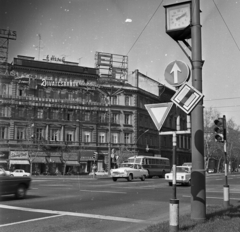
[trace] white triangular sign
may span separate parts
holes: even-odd
[[[145,105],[145,106],[153,121],[155,125],[159,131],[161,130],[162,126],[164,123],[167,116],[173,105],[173,103],[171,102],[167,103],[163,103],[153,104],[149,104]]]

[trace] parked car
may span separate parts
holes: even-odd
[[[20,176],[30,176],[31,174],[27,172],[24,171],[26,170],[20,169],[15,169],[14,171],[10,173],[10,176],[17,176],[15,177]]]
[[[192,167],[188,166],[176,166],[176,183],[179,183],[183,185],[191,185],[191,175]],[[168,182],[169,186],[172,186],[173,177],[173,173],[171,170],[171,173],[169,173],[165,174],[165,180]]]
[[[120,165],[120,167],[116,169],[111,169],[111,176],[113,180],[113,181],[117,181],[117,179],[122,178],[124,178],[128,180],[128,181],[132,181],[133,179],[140,178],[143,182],[147,176],[148,178],[148,171],[140,166],[142,165],[132,164],[125,164],[127,163]]]
[[[12,177],[6,174],[7,173],[3,170],[1,170],[0,175],[0,195],[7,195],[14,194],[17,199],[21,199],[25,198],[27,190],[29,189],[31,182],[31,177],[27,176],[21,177],[22,176],[16,177]]]

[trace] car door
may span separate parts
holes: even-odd
[[[20,176],[20,170],[15,170],[14,172],[14,176]]]

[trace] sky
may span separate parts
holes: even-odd
[[[165,81],[164,71],[170,62],[177,60],[183,61],[190,67],[190,62],[179,46],[165,31],[165,10],[162,6],[183,1],[171,0],[16,0],[0,0],[0,29],[9,29],[17,32],[17,40],[10,41],[8,62],[12,62],[14,57],[21,55],[32,56],[40,60],[45,59],[47,55],[51,56],[62,57],[71,62],[79,62],[79,66],[95,67],[95,52],[103,52],[124,55],[128,56],[128,73],[137,69],[142,73],[170,88],[175,89]],[[202,89],[204,96],[203,104],[206,109],[213,108],[219,111],[221,115],[226,115],[227,120],[233,119],[236,124],[240,126],[240,95],[239,91],[240,83],[240,0],[200,0],[202,35],[202,58],[205,62],[202,71]],[[190,77],[189,84],[193,83]],[[41,49],[38,49],[39,41]],[[191,39],[187,41],[191,44]],[[192,54],[186,50],[190,56]]]

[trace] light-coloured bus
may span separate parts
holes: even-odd
[[[170,162],[168,158],[161,157],[143,156],[134,156],[128,158],[128,164],[136,164],[140,165],[145,169],[148,171],[148,177],[151,178],[154,176],[163,177],[165,177],[165,173],[167,173],[171,172]]]

